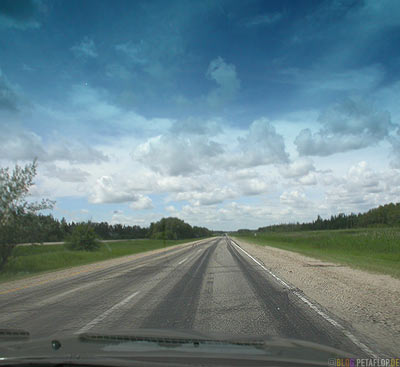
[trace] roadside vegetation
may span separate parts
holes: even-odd
[[[241,231],[240,233],[232,234],[232,236],[247,242],[259,245],[266,245],[297,252],[302,254],[323,260],[340,263],[369,271],[386,274],[400,278],[400,227],[388,227],[386,228],[362,228],[342,230],[291,231]]]
[[[38,274],[43,272],[57,270],[96,262],[138,253],[162,248],[193,241],[188,239],[184,240],[169,240],[139,239],[126,241],[107,243],[100,243],[97,251],[87,250],[78,251],[69,249],[65,246],[61,245],[39,245],[21,246],[15,247],[12,255],[0,274],[0,282],[16,279]]]
[[[37,164],[36,160],[22,167],[16,165],[12,171],[8,168],[0,168],[0,281],[8,280],[52,270],[60,269],[142,252],[190,241],[203,237],[208,237],[213,234],[207,228],[192,226],[177,218],[164,218],[146,228],[117,224],[111,225],[105,222],[97,223],[90,222],[68,223],[64,218],[59,221],[51,215],[43,215],[40,211],[52,209],[55,202],[45,199],[39,202],[29,200],[30,189],[33,185],[37,170]],[[111,243],[100,243],[99,239],[108,240],[128,239],[136,240]],[[44,242],[65,242],[64,245],[37,245]],[[31,246],[17,246],[24,243],[31,243]]]

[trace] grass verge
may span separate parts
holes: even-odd
[[[332,262],[340,263],[372,272],[387,274],[400,279],[400,228],[369,228],[367,229],[337,230],[311,231],[287,232],[271,232],[257,233],[257,235],[235,235],[235,237],[246,242],[262,245],[270,246],[292,251],[319,259]]]
[[[0,282],[9,281],[26,277],[49,271],[58,270],[67,268],[96,262],[138,253],[157,249],[165,247],[163,240],[142,239],[108,243],[101,243],[99,250],[91,252],[87,251],[74,251],[68,250],[62,245],[41,245],[21,246],[14,248],[13,255],[0,274]],[[199,239],[190,239],[186,240],[168,240],[164,242],[166,247],[193,241]]]

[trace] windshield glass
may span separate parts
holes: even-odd
[[[206,1],[0,0],[0,330],[28,330],[30,338],[17,344],[76,337],[81,334],[182,337],[218,340],[299,341],[336,349],[338,358],[394,358],[400,349],[400,244],[400,66],[400,2],[396,0],[332,1]],[[285,346],[291,358],[307,345]],[[221,351],[238,350],[242,347],[221,345]],[[297,355],[299,359],[314,356],[309,352]]]

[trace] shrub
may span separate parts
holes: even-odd
[[[68,237],[65,245],[67,249],[72,250],[79,250],[90,251],[99,250],[100,244],[97,238],[96,234],[94,230],[89,224],[83,223],[76,226],[73,231],[72,234]]]

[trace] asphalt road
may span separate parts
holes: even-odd
[[[219,333],[227,336],[252,335],[269,335],[307,340],[349,351],[361,357],[365,355],[349,338],[309,307],[225,238],[221,237],[179,250],[170,250],[164,253],[144,257],[125,264],[46,283],[0,295],[0,328],[22,328],[29,331],[33,337],[51,336],[57,337],[84,332],[125,333],[137,328],[160,328],[198,331],[206,333]]]

